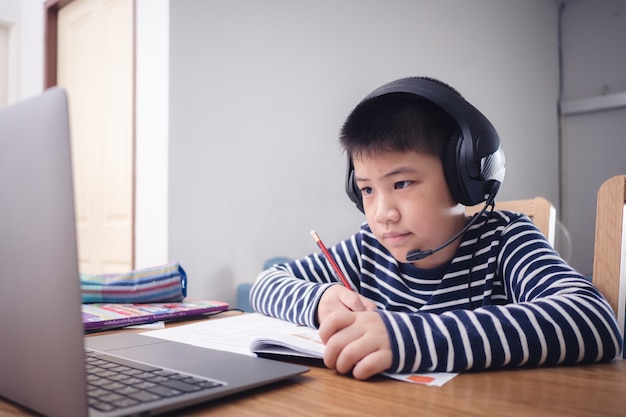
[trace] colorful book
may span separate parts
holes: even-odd
[[[95,303],[82,305],[82,315],[84,327],[86,331],[100,330],[161,321],[168,321],[221,312],[227,310],[229,306],[227,302],[203,300],[201,301],[158,303],[139,303],[135,304],[125,303]]]

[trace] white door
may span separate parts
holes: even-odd
[[[134,7],[133,0],[75,0],[60,10],[58,17],[58,54],[57,83],[68,90],[72,139],[80,270],[84,273],[107,273],[124,272],[133,268],[134,173]]]

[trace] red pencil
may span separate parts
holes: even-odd
[[[313,238],[322,251],[324,255],[330,263],[335,271],[338,277],[346,288],[352,290],[352,288],[329,252],[321,240],[316,232],[312,229],[311,234]]]

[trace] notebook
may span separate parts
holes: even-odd
[[[62,89],[53,88],[38,96],[0,110],[0,315],[0,396],[46,416],[99,416],[150,415],[174,410],[300,375],[309,369],[304,366],[203,348],[126,332],[85,337],[82,320],[73,193],[69,129],[66,94]],[[88,402],[104,400],[97,396],[112,383],[100,389],[101,380],[88,380],[84,371],[100,367],[115,371],[125,370],[134,383],[119,383],[135,393],[118,398],[115,407],[129,403],[131,408],[109,410],[106,402],[97,403],[99,410],[88,409]],[[147,393],[142,390],[159,380],[167,380],[169,385]],[[90,356],[88,366],[85,348],[96,355],[95,359]],[[134,369],[129,361],[140,361],[139,369]],[[112,361],[108,361],[104,354],[113,355]]]
[[[224,302],[208,300],[198,300],[196,301],[160,303],[141,303],[137,304],[127,303],[91,303],[82,305],[82,317],[84,325],[86,331],[94,331],[162,321],[171,321],[197,317],[222,312],[228,309],[228,303]]]

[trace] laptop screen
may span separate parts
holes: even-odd
[[[46,415],[58,415],[75,416],[86,415],[86,399],[83,361],[75,359],[83,357],[83,331],[80,310],[81,303],[78,271],[69,132],[66,93],[55,87],[38,96],[0,110],[0,216],[0,327],[3,333],[0,360],[0,395]]]

